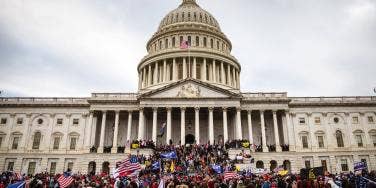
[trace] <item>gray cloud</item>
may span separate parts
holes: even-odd
[[[128,0],[94,1],[84,0],[76,1],[38,0],[34,1],[16,0],[0,0],[0,88],[9,96],[88,96],[92,92],[137,92],[137,65],[142,57],[146,55],[145,44],[157,28],[160,20],[171,10],[177,7],[180,1]],[[218,20],[224,33],[229,37],[233,44],[233,53],[242,65],[241,82],[242,91],[286,91],[293,96],[372,95],[372,87],[376,87],[376,35],[376,2],[372,0],[304,0],[278,0],[262,1],[236,0],[232,1],[220,0],[199,0],[200,5],[214,15]]]

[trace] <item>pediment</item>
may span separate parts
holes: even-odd
[[[232,92],[218,87],[210,84],[195,80],[191,79],[189,80],[183,80],[152,91],[143,94],[140,98],[184,98],[189,99],[210,98],[234,98],[241,97],[237,94]]]

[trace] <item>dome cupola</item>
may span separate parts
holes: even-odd
[[[146,46],[148,54],[143,58],[138,66],[139,80],[139,90],[141,93],[160,88],[175,82],[186,79],[195,79],[235,92],[239,92],[240,85],[239,80],[241,67],[236,58],[231,55],[232,46],[230,41],[222,31],[216,19],[208,12],[200,7],[195,0],[183,0],[181,4],[175,9],[171,11],[162,19],[157,30],[148,42]]]

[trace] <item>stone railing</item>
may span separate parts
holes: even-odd
[[[41,98],[33,97],[9,97],[5,98],[0,98],[0,104],[88,104],[87,102],[87,98],[58,98],[40,97]]]
[[[291,103],[357,103],[372,102],[376,102],[376,96],[343,96],[341,97],[292,97],[288,98],[291,99]]]
[[[137,100],[137,98],[138,94],[136,93],[92,93],[92,95],[91,99],[94,100]]]
[[[268,98],[287,98],[287,92],[279,92],[265,93],[259,92],[261,93],[242,93],[242,96],[247,99],[251,99]]]

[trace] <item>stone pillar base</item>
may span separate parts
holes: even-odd
[[[117,148],[118,147],[114,148],[111,149],[111,153],[114,153],[112,154],[117,153]]]
[[[103,147],[99,147],[97,151],[97,153],[103,153],[104,152],[104,148]]]
[[[276,146],[276,152],[282,152],[282,150],[281,146]]]

